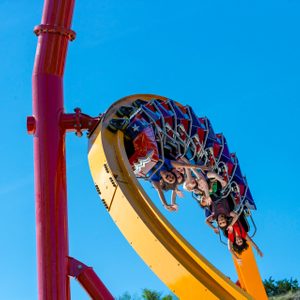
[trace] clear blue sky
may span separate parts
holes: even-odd
[[[208,116],[216,132],[224,132],[231,151],[237,153],[243,171],[246,175],[258,208],[254,215],[258,230],[255,240],[266,256],[257,259],[263,279],[272,276],[277,279],[293,277],[300,279],[300,217],[299,133],[300,99],[300,47],[299,36],[300,2],[296,0],[194,1],[91,0],[76,2],[72,29],[77,32],[77,39],[69,45],[65,76],[65,106],[68,113],[78,106],[86,113],[95,116],[107,109],[110,104],[124,96],[135,93],[156,93],[192,106],[199,116]],[[40,24],[43,1],[18,0],[14,1],[0,0],[0,92],[2,129],[0,189],[1,209],[1,264],[0,283],[1,299],[37,299],[34,190],[33,183],[33,137],[26,134],[26,116],[31,114],[31,75],[37,40],[32,31],[35,25]],[[103,207],[93,186],[87,160],[87,139],[67,134],[67,170],[69,209],[70,255],[93,267],[116,297],[126,291],[139,294],[143,287],[169,292],[166,288],[138,257],[116,227]],[[236,277],[230,256],[226,248],[204,224],[203,214],[193,201],[185,199],[179,201],[180,209],[177,214],[165,213],[183,235],[219,269],[232,278]],[[77,283],[72,279],[72,299],[88,299]]]

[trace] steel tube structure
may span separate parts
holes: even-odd
[[[70,299],[70,292],[68,272],[68,231],[66,177],[65,146],[65,131],[60,125],[61,116],[64,112],[63,87],[63,76],[68,44],[69,40],[74,39],[75,35],[70,29],[74,5],[74,0],[45,0],[41,24],[35,28],[35,32],[38,36],[38,42],[35,59],[32,79],[33,99],[33,116],[29,120],[28,130],[34,134],[34,161],[35,183],[36,218],[37,259],[38,275],[38,299],[58,299],[65,300]]]
[[[89,267],[83,263],[69,256],[69,275],[76,278],[81,285],[88,294],[93,300],[113,300],[114,298],[106,287],[101,280],[94,271],[93,268]]]

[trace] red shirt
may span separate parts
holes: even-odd
[[[233,229],[232,233],[229,233],[228,231],[228,239],[233,243],[235,239],[235,236],[239,236],[244,239],[246,239],[247,234],[243,227],[242,226],[238,220],[232,227],[233,227]]]

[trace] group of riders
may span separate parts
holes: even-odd
[[[182,192],[178,189],[181,184],[183,189],[196,195],[199,204],[205,211],[206,223],[216,234],[223,233],[228,240],[228,248],[235,258],[241,261],[238,255],[248,248],[248,242],[256,249],[258,254],[262,256],[261,250],[247,233],[247,228],[244,228],[244,224],[240,220],[240,214],[234,210],[232,200],[230,194],[226,196],[227,181],[218,174],[207,167],[191,164],[184,158],[177,161],[173,161],[167,160],[166,164],[169,166],[168,170],[161,170],[154,180],[150,181],[157,191],[164,207],[170,211],[175,211],[179,208],[176,202],[176,195],[183,197]],[[168,190],[172,190],[170,205],[167,202],[163,193]]]
[[[169,211],[178,211],[176,200],[177,196],[183,197],[182,187],[186,191],[192,193],[193,197],[205,211],[206,223],[216,234],[223,234],[227,239],[228,249],[237,260],[241,264],[240,254],[248,248],[250,244],[254,247],[259,255],[263,255],[259,248],[248,234],[249,226],[245,218],[249,208],[255,206],[254,201],[252,206],[248,203],[253,201],[251,194],[246,200],[246,188],[243,192],[245,201],[241,201],[241,193],[237,183],[233,184],[232,176],[229,177],[226,162],[232,159],[229,155],[225,156],[227,149],[219,150],[220,154],[213,148],[220,149],[219,144],[215,142],[215,136],[210,125],[203,126],[190,107],[186,108],[171,100],[165,101],[155,99],[151,101],[136,100],[132,105],[123,106],[116,112],[118,117],[110,121],[109,128],[113,131],[121,129],[124,133],[124,142],[129,161],[136,176],[150,181],[156,190],[163,205]],[[171,198],[169,204],[165,197],[165,191],[171,191]],[[235,197],[238,192],[240,197]]]

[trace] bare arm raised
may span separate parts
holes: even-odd
[[[170,205],[168,204],[165,198],[164,193],[160,186],[159,182],[152,182],[152,183],[154,187],[158,193],[160,199],[164,207],[169,211],[176,211],[177,209],[177,205],[175,203]],[[173,193],[172,196],[173,198]],[[174,202],[173,199],[172,201]],[[175,194],[176,196],[176,193]]]
[[[263,254],[259,247],[257,245],[252,239],[252,238],[247,235],[247,238],[246,236],[247,241],[249,241],[251,245],[255,248],[259,256],[263,257]]]

